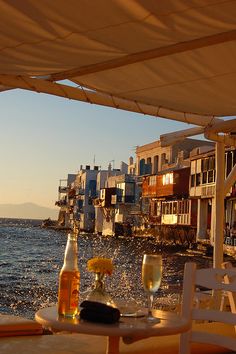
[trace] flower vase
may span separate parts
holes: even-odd
[[[114,306],[114,304],[110,295],[106,291],[105,289],[104,274],[100,273],[95,273],[95,279],[94,283],[92,287],[92,291],[88,294],[87,299],[87,300],[92,301],[103,303],[112,306]]]

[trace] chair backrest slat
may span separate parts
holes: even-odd
[[[207,269],[197,269],[196,272],[196,276],[195,283],[196,285],[205,287],[211,289],[217,290],[232,291],[236,291],[236,270],[231,268],[232,269],[223,269],[209,268]],[[225,281],[225,276],[227,276],[230,278],[230,282],[228,285]]]
[[[230,324],[235,325],[236,323],[236,314],[234,314],[230,312],[222,311],[207,309],[193,309],[192,312],[192,318],[195,320],[212,321],[217,322],[221,322]]]

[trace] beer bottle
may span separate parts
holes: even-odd
[[[58,306],[58,314],[67,317],[73,317],[77,314],[78,310],[79,298],[79,291],[80,273],[78,267],[78,261],[77,238],[77,234],[74,229],[74,232],[68,234],[67,241],[64,258],[64,263],[59,276]]]

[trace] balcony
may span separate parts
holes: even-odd
[[[126,203],[130,204],[128,203],[134,204],[135,202],[135,196],[133,195],[127,196],[129,195],[123,196],[118,195],[117,198],[117,203],[121,203],[126,204]]]
[[[214,197],[215,193],[215,185],[212,185],[208,186],[202,186],[201,191],[201,196],[204,197]]]
[[[76,190],[76,194],[77,196],[80,195],[84,195],[85,193],[85,189],[81,188],[80,188]]]
[[[67,205],[67,201],[65,200],[59,200],[55,202],[55,205],[60,207],[65,206]]]
[[[67,193],[68,191],[68,186],[59,186],[58,188],[58,192],[61,193]]]

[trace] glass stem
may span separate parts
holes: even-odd
[[[148,298],[148,317],[153,317],[152,314],[153,300],[154,297],[153,294],[150,294]]]

